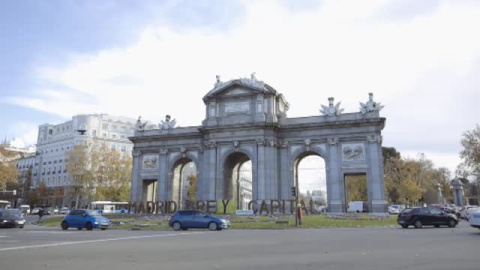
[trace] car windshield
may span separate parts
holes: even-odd
[[[405,209],[405,211],[404,209],[402,213],[408,213],[412,211],[414,209]]]
[[[21,217],[22,215],[22,214],[16,211],[5,211],[0,213],[0,217],[4,218]]]
[[[100,216],[100,214],[96,211],[86,211],[88,215],[93,216]]]

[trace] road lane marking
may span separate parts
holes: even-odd
[[[165,234],[154,235],[142,236],[127,237],[117,238],[104,239],[90,240],[82,241],[66,242],[62,242],[51,244],[36,245],[26,246],[13,247],[7,248],[0,248],[0,252],[5,251],[25,249],[39,248],[48,247],[52,247],[70,245],[81,244],[92,243],[103,242],[116,241],[136,239],[149,238],[163,237],[174,236],[178,236],[189,235],[200,234],[209,233],[207,232],[194,232],[190,233]]]

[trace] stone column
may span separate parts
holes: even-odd
[[[382,156],[381,140],[382,140],[380,135],[371,135],[367,137],[369,150],[368,163],[370,170],[370,175],[366,175],[371,179],[368,179],[369,189],[369,199],[371,206],[370,212],[375,213],[385,213],[387,210],[387,201],[385,200],[384,177],[383,159]]]
[[[255,165],[257,169],[257,190],[256,194],[253,194],[253,199],[256,200],[264,200],[266,199],[265,184],[265,177],[266,179],[265,170],[265,140],[263,139],[258,139],[256,140],[257,146],[257,164]]]
[[[438,182],[436,186],[437,188],[437,202],[438,204],[442,204],[444,203],[442,193],[441,185]]]
[[[204,176],[203,183],[204,191],[203,189],[204,200],[216,200],[216,193],[217,171],[217,145],[215,141],[211,141],[206,143],[205,142],[206,150],[205,148],[204,165]]]
[[[343,176],[341,173],[341,156],[339,157],[339,138],[328,138],[327,140],[329,152],[329,157],[327,167],[327,183],[328,211],[331,213],[341,213],[345,212],[345,200],[344,185]]]
[[[157,201],[164,201],[169,200],[169,195],[170,191],[168,185],[169,178],[168,177],[168,149],[164,148],[159,150],[159,169],[157,189]]]
[[[141,187],[142,181],[140,177],[141,169],[142,169],[141,162],[141,152],[139,151],[134,150],[132,154],[133,158],[132,178],[131,183],[131,196],[130,200],[132,203],[135,202],[140,202],[141,200]]]
[[[454,200],[455,205],[460,207],[463,206],[464,206],[464,196],[463,185],[461,181],[457,178],[452,181],[452,185],[454,196],[455,202]]]

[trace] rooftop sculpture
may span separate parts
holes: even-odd
[[[369,100],[365,103],[361,103],[360,101],[360,112],[363,114],[374,111],[379,111],[384,107],[381,103],[373,101],[373,93],[369,93]]]
[[[329,105],[328,107],[323,105],[321,105],[322,109],[319,111],[323,114],[327,116],[337,116],[341,114],[344,110],[345,109],[340,109],[340,106],[341,102],[338,102],[334,107],[334,99],[333,97],[329,97],[328,100],[329,101]]]

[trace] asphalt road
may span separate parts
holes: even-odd
[[[24,229],[0,229],[0,270],[59,269],[114,269],[118,270],[147,269],[256,269],[337,269],[341,270],[352,269],[446,269],[480,269],[480,231],[470,227],[463,221],[456,229],[425,227],[421,229],[376,228],[319,229],[283,230],[225,230],[218,232],[191,230],[185,232],[165,231],[122,231],[118,230],[90,231],[71,229],[63,231],[59,228],[46,228],[29,225]]]

